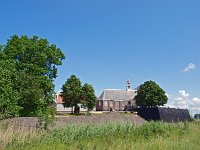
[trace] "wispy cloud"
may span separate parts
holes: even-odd
[[[189,63],[183,70],[184,73],[185,71],[185,73],[195,69],[196,67],[197,66],[193,63]]]

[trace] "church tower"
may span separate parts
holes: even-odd
[[[126,91],[130,91],[131,89],[131,83],[129,79],[126,83]]]

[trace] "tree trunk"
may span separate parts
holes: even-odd
[[[76,104],[74,111],[75,114],[79,114],[80,112],[80,107],[77,105]]]
[[[71,114],[73,114],[73,105],[71,108]]]

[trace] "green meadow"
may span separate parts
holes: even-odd
[[[179,149],[188,150],[195,150],[200,149],[200,123],[195,121],[191,122],[183,123],[170,123],[156,122],[146,122],[144,125],[136,127],[136,126],[130,123],[113,123],[97,125],[82,124],[80,125],[69,125],[61,127],[58,127],[49,131],[40,129],[34,130],[13,129],[12,126],[5,126],[1,125],[0,130],[0,149],[21,150],[72,150],[76,149],[85,150],[114,150],[135,150],[133,149],[140,150],[146,149],[159,150]]]

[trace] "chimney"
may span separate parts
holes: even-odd
[[[126,83],[127,84],[126,87],[126,91],[130,91],[131,89],[131,83],[129,79]]]

